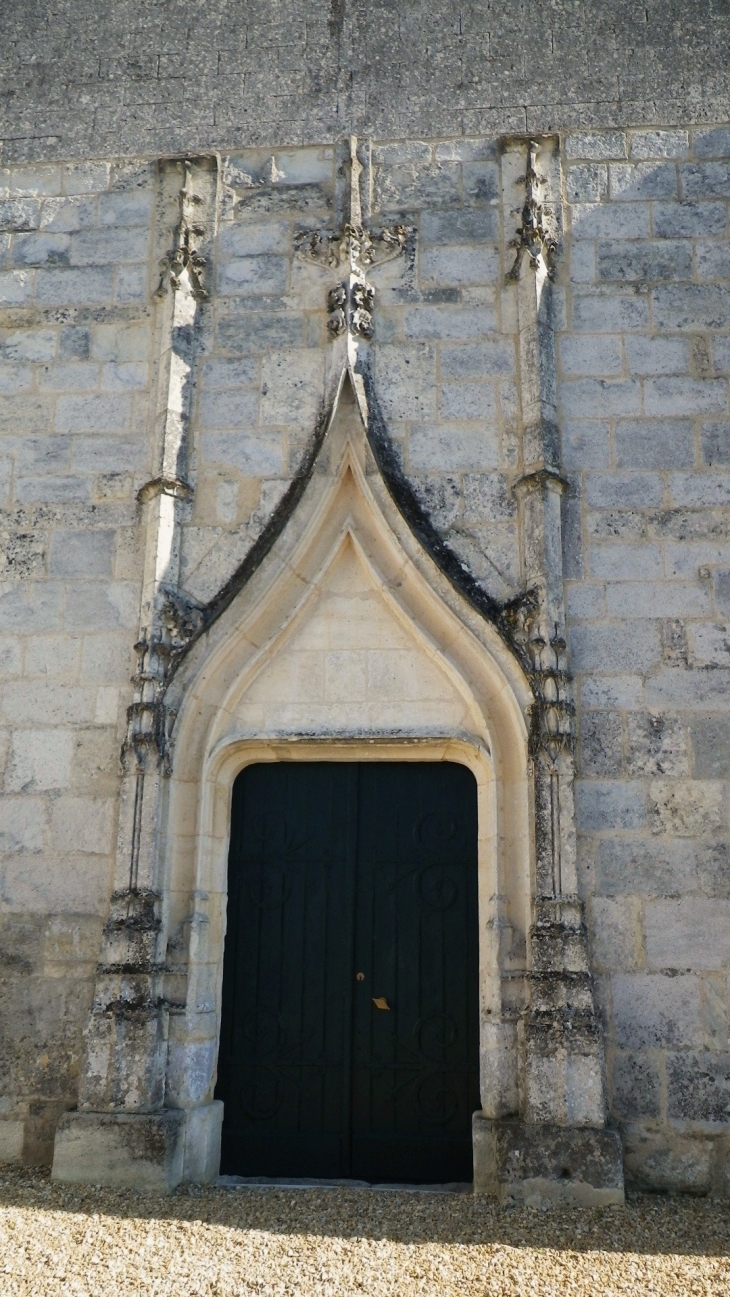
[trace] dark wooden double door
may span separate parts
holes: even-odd
[[[471,1180],[471,1114],[479,1106],[478,1059],[477,809],[475,780],[467,768],[446,762],[285,763],[250,765],[236,780],[233,797],[218,1096],[225,1101],[221,1172],[246,1176],[349,1177],[379,1182],[434,1183]]]

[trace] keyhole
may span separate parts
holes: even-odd
[[[358,972],[356,975],[356,980],[359,982],[363,982],[365,979],[365,974],[362,972]]]

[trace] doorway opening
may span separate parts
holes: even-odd
[[[246,1176],[351,1178],[382,1182],[434,1183],[472,1179],[471,1116],[480,1105],[479,1072],[477,869],[477,784],[469,768],[453,762],[393,761],[301,761],[252,764],[239,773],[233,788],[221,1036],[216,1096],[224,1101],[221,1172]]]

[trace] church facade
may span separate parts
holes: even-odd
[[[715,59],[728,27],[713,10],[697,47],[687,42],[673,100],[657,61],[643,65],[643,99],[620,88],[641,36],[607,7],[613,38],[593,47],[581,26],[587,70],[553,44],[555,85],[527,95],[524,63],[471,15],[484,57],[479,85],[464,73],[462,26],[414,63],[434,84],[403,107],[405,72],[367,62],[366,18],[338,9],[307,22],[292,5],[285,24],[265,19],[235,49],[218,27],[212,48],[228,97],[203,77],[199,97],[157,28],[136,33],[151,61],[106,57],[72,109],[29,80],[8,112],[0,203],[0,484],[2,489],[0,907],[3,974],[0,1157],[52,1166],[57,1178],[167,1188],[231,1174],[468,1181],[501,1201],[618,1203],[629,1186],[717,1195],[730,1193],[730,907],[730,128]],[[255,55],[276,38],[275,72],[257,84]],[[340,69],[332,84],[319,75],[337,49]]]

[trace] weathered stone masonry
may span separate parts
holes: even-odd
[[[647,1187],[727,1192],[728,1042],[730,485],[727,205],[730,194],[730,129],[692,118],[686,107],[667,118],[641,113],[534,137],[510,122],[469,128],[465,138],[421,125],[410,142],[361,134],[355,154],[359,219],[353,219],[351,153],[340,128],[314,133],[331,143],[277,149],[277,126],[259,143],[213,155],[229,128],[185,134],[200,145],[178,161],[103,160],[87,126],[78,144],[39,144],[28,163],[8,144],[0,205],[3,546],[1,887],[2,969],[2,1156],[48,1162],[60,1113],[149,1114],[138,1157],[165,1152],[185,1125],[189,1176],[208,1174],[211,1130],[192,1130],[210,1099],[216,1047],[214,972],[189,972],[195,942],[213,940],[218,920],[206,894],[166,892],[166,835],[191,831],[164,818],[178,702],[161,687],[188,651],[201,654],[316,483],[334,471],[335,430],[327,431],[337,367],[346,353],[368,417],[368,481],[382,480],[409,532],[458,594],[494,626],[535,696],[530,747],[535,833],[531,927],[523,952],[505,909],[499,1043],[500,1079],[485,1066],[486,1114],[476,1132],[489,1189],[510,1193],[516,1152],[533,1157],[532,1125],[544,1131],[533,1179],[594,1160],[593,1184],[612,1182],[611,1127],[619,1128],[628,1179]],[[344,265],[336,242],[346,222],[369,231],[377,253]]]

